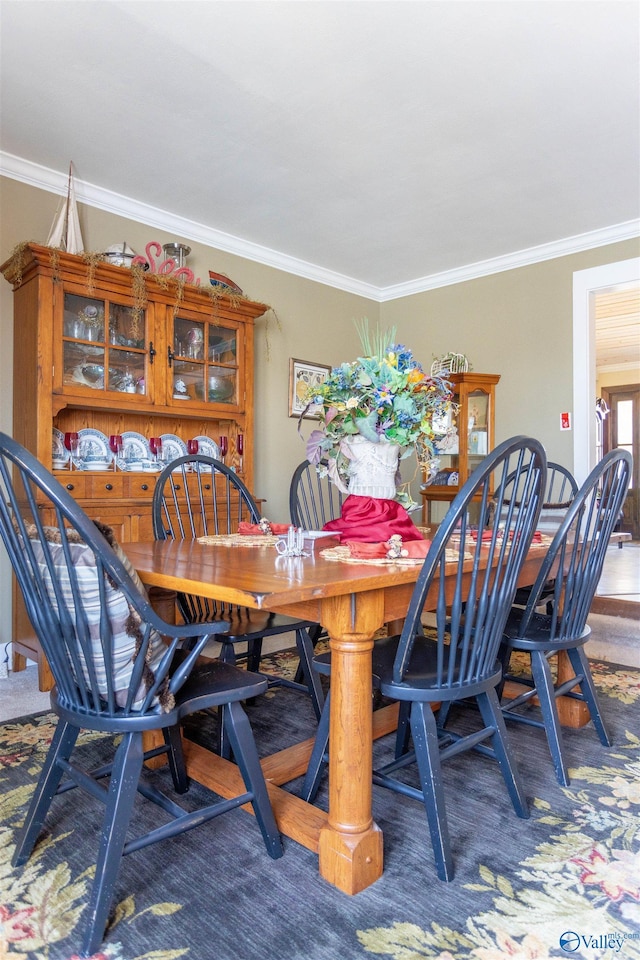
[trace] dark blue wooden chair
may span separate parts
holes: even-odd
[[[290,483],[289,500],[290,519],[294,526],[308,530],[322,530],[327,522],[340,518],[342,506],[345,496],[326,476],[321,476],[315,465],[305,459],[295,470]],[[327,639],[327,634],[319,624],[309,631],[314,650],[318,641]],[[301,679],[300,667],[295,679]]]
[[[542,516],[546,508],[561,508],[566,507],[570,504],[578,490],[578,485],[572,473],[565,466],[549,460],[547,466],[547,481],[545,487]]]
[[[248,489],[237,474],[220,461],[200,454],[179,457],[165,466],[157,481],[152,502],[153,527],[155,539],[191,539],[211,535],[230,534],[236,531],[240,522],[258,524],[261,518],[259,509]],[[310,633],[317,625],[272,612],[255,610],[178,592],[178,606],[184,622],[196,626],[220,620],[227,621],[227,629],[217,632],[215,640],[222,644],[220,658],[226,662],[237,663],[244,659],[249,670],[260,674],[263,638],[294,634],[300,664],[299,673],[293,678],[267,673],[262,674],[270,686],[283,685],[309,695],[317,719],[321,715],[324,697],[319,679],[311,665],[314,645]],[[228,757],[228,744],[224,736],[224,726],[220,725],[220,753]],[[238,656],[237,648],[246,643],[246,655]]]
[[[568,508],[578,490],[577,482],[569,470],[562,465],[549,461],[547,465],[547,477],[542,508],[538,521],[537,528],[543,534],[553,537],[560,526]],[[547,605],[549,613],[553,596],[554,582],[552,577],[538,594],[538,601],[539,606]],[[531,590],[531,585],[518,588],[515,599],[515,603],[523,606],[527,603]]]
[[[446,815],[441,762],[471,748],[497,760],[517,816],[529,817],[525,795],[508,741],[496,691],[502,677],[498,655],[504,626],[512,604],[521,567],[527,555],[542,504],[546,470],[545,451],[536,440],[518,436],[501,444],[482,462],[457,495],[437,531],[413,591],[401,635],[375,641],[373,652],[373,685],[386,697],[400,702],[400,718],[394,758],[374,770],[374,783],[423,802],[426,811],[439,878],[451,881],[454,869]],[[327,699],[301,794],[310,801],[315,796],[327,758],[329,720]],[[451,704],[475,700],[481,722],[473,732],[462,735],[453,729]],[[435,636],[425,635],[421,623],[426,598],[436,614]],[[417,763],[419,786],[408,785],[404,770]],[[330,655],[315,657],[314,666],[321,672],[330,672]],[[515,475],[521,494],[504,508]],[[501,525],[487,526],[488,519],[503,516]],[[477,525],[471,528],[469,510],[476,512]]]
[[[293,525],[308,530],[322,530],[326,523],[340,517],[344,496],[328,478],[319,474],[315,465],[305,460],[295,470],[290,483],[289,500],[290,517]]]
[[[16,441],[0,433],[0,530],[32,625],[50,666],[55,681],[50,704],[59,721],[17,843],[12,864],[23,865],[31,855],[54,797],[78,786],[105,804],[96,866],[79,955],[94,955],[103,937],[122,856],[163,839],[172,838],[250,801],[270,857],[279,858],[283,850],[251,730],[240,701],[266,692],[265,679],[220,661],[197,663],[204,646],[228,626],[223,622],[199,624],[195,641],[193,625],[175,626],[158,618],[125,555],[109,542],[55,478]],[[190,813],[145,777],[144,761],[155,755],[167,754],[176,794],[188,788],[179,732],[180,721],[190,713],[214,707],[222,710],[230,742],[244,781],[245,791],[233,800],[218,800]],[[115,739],[113,762],[97,770],[82,770],[73,751],[81,730],[97,731]],[[126,839],[137,791],[163,809],[163,825],[143,836]],[[160,731],[165,743],[145,753],[142,742],[144,731]],[[189,652],[178,649],[185,640],[193,641]]]
[[[505,677],[526,685],[529,689],[515,699],[501,701],[504,718],[545,728],[558,782],[568,786],[569,780],[562,732],[556,701],[561,696],[581,700],[587,704],[591,718],[603,746],[611,744],[599,704],[584,647],[591,633],[587,619],[601,574],[608,546],[630,483],[632,459],[627,451],[616,449],[602,459],[572,499],[523,608],[515,606],[508,618],[500,654]],[[549,660],[565,650],[576,677],[560,683],[554,681]],[[509,667],[513,651],[522,651],[530,656],[531,676],[510,676]],[[542,599],[547,601],[546,614],[539,613]],[[540,711],[534,707],[533,697],[539,699]]]

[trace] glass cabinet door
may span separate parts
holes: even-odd
[[[449,486],[457,484],[459,480],[460,441],[456,418],[453,411],[449,411],[448,415],[442,418],[434,418],[433,423],[435,452],[438,458],[438,469],[428,482],[440,486]]]
[[[469,394],[467,414],[468,418],[467,427],[467,450],[469,469],[469,475],[488,453],[488,430],[489,394],[477,388]]]
[[[96,299],[65,291],[64,298],[62,357],[64,387],[77,388],[146,396],[148,392],[146,378],[146,360],[147,356],[145,311],[135,311],[133,307],[103,299]]]
[[[172,396],[175,401],[189,401],[207,404],[238,405],[238,330],[234,327],[211,322],[193,321],[184,317],[176,317],[174,324],[173,341],[173,373]]]

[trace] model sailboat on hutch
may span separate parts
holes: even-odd
[[[47,242],[47,246],[59,248],[69,253],[76,254],[81,254],[84,250],[79,220],[73,180],[72,163],[70,163],[68,179],[67,195],[55,218]]]

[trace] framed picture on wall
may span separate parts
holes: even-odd
[[[304,418],[319,419],[320,408],[311,406],[305,411],[308,401],[309,390],[323,382],[331,371],[331,367],[298,359],[290,358],[289,365],[289,417],[299,417],[304,413]]]

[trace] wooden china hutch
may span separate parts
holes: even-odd
[[[452,383],[457,410],[452,422],[434,423],[436,450],[439,461],[439,471],[421,487],[423,524],[428,525],[432,519],[431,512],[432,502],[443,502],[446,509],[474,470],[495,445],[495,389],[501,375],[465,372],[448,374],[446,378]]]
[[[76,255],[33,244],[23,245],[0,269],[14,289],[13,436],[53,472],[90,516],[110,525],[121,542],[152,539],[151,503],[157,472],[145,469],[99,471],[58,469],[53,459],[54,435],[94,428],[106,437],[134,432],[146,438],[171,434],[185,442],[196,437],[228,440],[227,464],[235,468],[253,491],[253,405],[254,321],[269,308],[218,288],[206,288]],[[52,680],[14,584],[13,645],[13,670],[23,669],[26,657],[38,661],[40,689],[49,689]],[[238,436],[244,439],[239,451]]]

